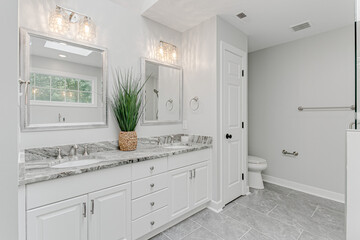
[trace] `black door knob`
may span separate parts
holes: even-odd
[[[230,134],[226,134],[226,139],[231,139],[232,137],[232,135]]]

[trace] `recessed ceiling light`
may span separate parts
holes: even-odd
[[[44,46],[44,47],[70,53],[79,55],[83,56],[87,56],[91,54],[92,52],[93,51],[84,48],[78,47],[73,46],[56,42],[48,41],[47,40]]]
[[[68,56],[61,54],[57,55],[62,58],[66,58]]]

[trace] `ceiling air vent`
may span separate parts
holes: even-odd
[[[240,13],[236,15],[239,19],[243,19],[247,17],[247,15],[243,12]]]
[[[292,26],[291,25],[291,29],[295,32],[297,32],[311,27],[311,26],[310,22],[305,22],[300,24]]]

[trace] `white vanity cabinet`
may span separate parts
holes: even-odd
[[[27,211],[27,240],[65,240],[63,239],[72,240],[87,240],[87,229],[86,208],[87,196],[82,196],[60,202]]]
[[[130,208],[130,183],[121,185],[102,190],[85,195],[34,209],[27,212],[28,240],[92,240],[110,240],[131,239]]]
[[[23,187],[23,204],[20,208],[24,209],[23,222],[24,227],[21,231],[22,240],[115,240],[148,239],[158,232],[174,224],[181,219],[206,207],[210,199],[210,149],[201,150],[117,167],[100,170],[78,175],[30,184]]]
[[[170,195],[171,203],[171,218],[173,219],[205,203],[210,200],[209,168],[208,162],[203,162],[203,163],[191,165],[186,167],[174,170],[170,172],[171,179],[170,181],[171,197]]]
[[[88,195],[89,205],[89,216],[88,221],[89,231],[89,240],[104,240],[102,239],[112,240],[131,239],[131,223],[130,221],[131,217],[130,208],[131,210],[130,201],[131,198],[130,193],[130,184],[125,184],[107,189],[92,193]]]

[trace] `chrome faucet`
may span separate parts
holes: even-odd
[[[174,142],[174,136],[172,135],[170,135],[170,139],[171,139],[170,143],[173,144]]]
[[[76,144],[74,145],[70,148],[70,152],[69,155],[72,156],[77,156],[77,153],[78,147]]]

